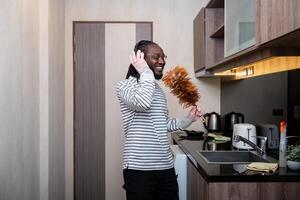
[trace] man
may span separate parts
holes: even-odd
[[[174,170],[173,158],[167,136],[168,132],[187,127],[201,116],[201,112],[195,106],[191,109],[186,117],[180,118],[169,118],[168,113],[165,95],[163,91],[155,81],[162,79],[166,56],[160,46],[151,41],[142,40],[136,44],[134,51],[130,57],[131,63],[125,80],[119,82],[117,86],[117,94],[120,104],[125,135],[125,142],[123,156],[123,164],[124,188],[126,191],[126,196],[128,200],[178,200],[178,190],[177,177]]]

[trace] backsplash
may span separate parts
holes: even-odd
[[[242,113],[245,117],[245,123],[261,124],[264,123],[274,124],[278,125],[281,120],[288,120],[288,135],[300,135],[300,88],[298,87],[300,84],[300,70],[294,70],[292,71],[277,73],[236,81],[226,82],[221,82],[221,114],[224,118],[224,115],[232,111]]]

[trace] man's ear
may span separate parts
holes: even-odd
[[[146,55],[147,54],[144,54],[144,58],[146,62],[148,65],[149,67],[150,65],[149,66],[150,61]]]

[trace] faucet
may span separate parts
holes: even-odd
[[[234,141],[237,142],[242,141],[246,143],[253,148],[258,152],[260,156],[262,156],[266,153],[266,149],[265,147],[266,143],[266,139],[268,138],[264,137],[257,137],[260,138],[262,140],[261,143],[261,148],[259,147],[255,144],[249,140],[239,135],[235,135],[234,137]]]

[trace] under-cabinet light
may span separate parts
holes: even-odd
[[[214,75],[224,76],[224,80],[235,80],[253,77],[269,74],[274,73],[286,71],[300,68],[300,56],[280,56],[276,57],[272,57],[246,65],[240,66],[233,69],[224,71],[222,72],[214,73]],[[225,76],[227,75],[232,75],[228,77]]]

